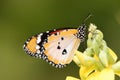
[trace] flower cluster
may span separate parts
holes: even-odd
[[[75,78],[70,76],[67,76],[66,80],[107,80],[105,79],[110,80],[115,80],[115,74],[119,76],[120,76],[120,61],[117,61],[117,56],[107,45],[105,40],[103,40],[103,33],[99,30],[98,30],[96,26],[92,24],[90,24],[89,30],[87,31],[89,31],[87,43],[87,48],[84,52],[76,51],[73,61],[80,67],[79,73],[80,77],[80,79]]]

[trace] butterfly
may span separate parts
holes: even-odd
[[[51,31],[46,31],[46,32],[35,35],[30,38],[25,42],[23,47],[25,52],[30,55],[35,57],[40,58],[44,60],[53,66],[55,66],[57,68],[61,68],[65,66],[71,62],[74,56],[75,52],[78,48],[81,42],[83,42],[85,38],[85,34],[86,26],[87,25],[83,24],[76,29],[55,29]]]

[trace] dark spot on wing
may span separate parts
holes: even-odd
[[[60,44],[60,42],[57,43]]]
[[[56,35],[57,35],[57,33],[53,34]]]
[[[57,49],[61,49],[61,48],[58,44]]]
[[[67,50],[65,48],[62,52],[62,56],[63,55],[67,54]]]
[[[61,40],[64,40],[63,36],[62,38],[61,36]]]

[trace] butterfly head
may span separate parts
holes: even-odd
[[[80,42],[83,42],[85,38],[85,35],[86,25],[85,24],[81,25],[78,29],[77,38],[78,38],[82,41]]]

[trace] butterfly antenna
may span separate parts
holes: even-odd
[[[92,16],[93,16],[90,12],[84,20],[83,19],[83,23],[84,25],[86,21]]]

